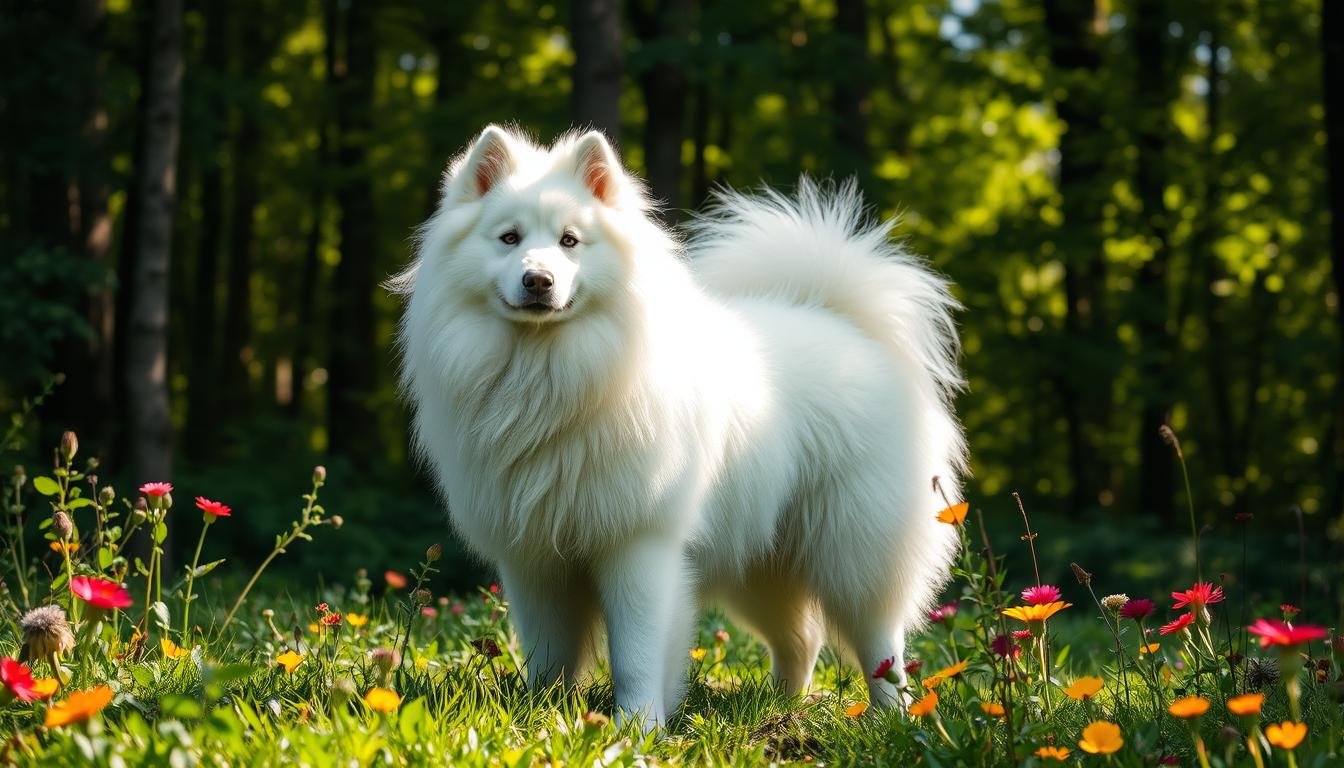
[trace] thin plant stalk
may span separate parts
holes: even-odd
[[[189,619],[195,575],[206,534],[213,520],[213,516],[208,513],[204,513],[205,520],[198,540],[193,558],[187,577],[185,588],[185,597],[183,611],[183,622],[182,635],[184,642],[189,644],[191,640]]]

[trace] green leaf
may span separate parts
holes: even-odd
[[[199,578],[213,571],[226,560],[224,559],[220,559],[215,561],[197,566],[193,574],[193,578]]]
[[[107,547],[101,547],[97,553],[97,561],[99,570],[107,570],[112,564],[114,559],[114,555],[111,549]]]
[[[153,533],[153,539],[156,544],[162,544],[166,539],[168,531],[166,523],[161,520],[154,522]]]
[[[196,719],[204,716],[204,711],[200,704],[193,698],[177,694],[168,694],[161,699],[161,711],[163,715],[170,718],[187,719]]]
[[[66,504],[67,509],[71,511],[85,507],[92,506],[94,503],[90,498],[74,498]]]
[[[45,496],[54,496],[60,494],[60,486],[51,478],[44,476],[38,476],[33,479],[33,487],[39,493]]]

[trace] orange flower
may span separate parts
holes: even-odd
[[[70,541],[51,541],[49,545],[52,551],[60,553],[74,553],[80,550],[80,542],[72,540]]]
[[[61,726],[90,719],[108,705],[113,697],[113,691],[108,686],[98,686],[89,690],[74,692],[64,700],[52,705],[46,713],[45,726],[49,728]]]
[[[1159,643],[1152,643],[1141,646],[1139,650],[1141,655],[1151,654],[1157,652],[1161,647]]]
[[[43,700],[50,699],[60,687],[59,681],[54,678],[36,678],[30,690],[38,700]]]
[[[386,713],[396,711],[402,700],[398,694],[389,689],[375,687],[365,694],[364,701],[369,707],[377,712]]]
[[[936,692],[930,691],[927,695],[909,707],[909,714],[914,717],[924,717],[934,713],[938,703],[938,696]]]
[[[937,514],[937,521],[956,526],[961,525],[964,521],[969,509],[969,502],[963,502],[946,507]]]
[[[1103,686],[1103,681],[1100,677],[1085,676],[1077,679],[1069,686],[1063,690],[1065,695],[1072,699],[1080,701],[1091,698],[1097,694]]]
[[[857,702],[845,708],[844,713],[848,718],[857,718],[864,714],[869,706],[867,702]]]
[[[1271,724],[1265,729],[1265,734],[1272,745],[1287,750],[1293,750],[1301,743],[1307,734],[1309,728],[1303,723],[1284,722]]]
[[[1025,605],[1008,608],[1002,611],[1002,615],[1011,618],[1017,619],[1026,623],[1033,636],[1039,637],[1043,634],[1046,621],[1060,610],[1071,607],[1070,603],[1059,601],[1049,603]]]
[[[1250,716],[1260,714],[1265,696],[1259,693],[1246,693],[1232,698],[1227,701],[1227,709],[1236,716]]]
[[[985,714],[992,717],[1000,718],[1005,716],[1006,712],[1004,706],[996,702],[988,702],[982,701],[979,706]]]
[[[1038,757],[1062,762],[1066,760],[1070,753],[1070,749],[1056,746],[1042,746],[1036,750],[1034,754]]]
[[[963,660],[952,665],[939,670],[933,673],[935,677],[948,678],[957,676],[967,668],[969,660]]]
[[[923,687],[930,691],[936,688],[946,679],[940,675],[934,674],[926,677],[922,680]]]
[[[1209,710],[1210,703],[1207,699],[1197,696],[1189,696],[1174,701],[1169,707],[1169,713],[1175,717],[1185,719],[1199,718]]]
[[[1117,725],[1106,721],[1095,721],[1084,728],[1079,745],[1084,751],[1093,754],[1107,755],[1118,751],[1124,744],[1120,729]]]
[[[160,644],[163,656],[168,659],[179,659],[190,655],[190,649],[180,647],[167,637],[163,637]]]

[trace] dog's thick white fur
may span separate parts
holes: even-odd
[[[421,230],[416,261],[392,286],[410,296],[399,335],[417,448],[432,466],[457,528],[475,550],[498,566],[532,684],[580,676],[599,619],[605,619],[617,709],[650,728],[680,706],[698,610],[710,600],[761,634],[777,681],[791,693],[807,688],[827,627],[864,669],[874,704],[898,703],[898,687],[870,676],[881,660],[894,656],[901,671],[905,633],[918,624],[946,577],[956,546],[956,531],[934,519],[944,503],[931,479],[956,501],[966,448],[949,400],[961,383],[948,284],[889,240],[890,223],[869,223],[852,184],[829,190],[803,179],[796,196],[721,194],[713,211],[699,220],[685,249],[652,219],[642,184],[627,173],[601,133],[569,135],[544,148],[512,130],[490,126],[445,174],[442,204]]]

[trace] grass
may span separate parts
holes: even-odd
[[[344,585],[294,584],[258,571],[242,590],[213,573],[215,562],[166,574],[156,546],[137,556],[128,544],[133,527],[162,542],[168,525],[194,511],[191,505],[148,492],[145,505],[107,493],[75,466],[76,445],[63,445],[52,471],[36,478],[12,476],[5,490],[7,559],[0,652],[25,664],[6,663],[0,726],[9,735],[0,758],[9,763],[43,765],[279,764],[314,765],[747,765],[801,763],[840,765],[1039,765],[1043,747],[1067,749],[1070,764],[1337,765],[1344,742],[1344,640],[1314,639],[1285,649],[1256,647],[1234,615],[1243,593],[1231,593],[1186,631],[1150,638],[1156,653],[1139,656],[1141,626],[1096,603],[1085,575],[1060,586],[1068,606],[1036,626],[1037,636],[1008,642],[996,636],[1029,625],[1001,615],[1036,578],[1005,574],[1002,558],[980,550],[977,516],[947,514],[964,536],[951,594],[957,610],[911,641],[911,700],[937,701],[926,716],[866,708],[865,674],[826,651],[810,694],[792,699],[774,690],[762,646],[721,616],[711,614],[700,628],[687,703],[665,728],[647,735],[619,722],[603,666],[579,690],[528,691],[509,626],[507,596],[487,587],[466,595],[433,595],[427,590],[442,555],[435,547],[407,574],[352,573]],[[276,535],[273,561],[296,547],[355,547],[317,498],[326,474],[318,471],[291,527]],[[60,606],[75,632],[53,661],[26,611],[41,605]],[[1249,690],[1264,693],[1263,711],[1255,718],[1229,714],[1226,701]],[[1188,721],[1170,713],[1173,701],[1191,695],[1209,703],[1204,716]],[[1304,722],[1308,733],[1295,747],[1265,725]],[[1085,676],[1099,677],[1101,689],[1089,699],[1069,698],[1070,684]],[[1158,591],[1149,629],[1176,616]],[[116,609],[85,598],[90,583],[102,585]],[[24,675],[50,679],[48,696],[34,694]],[[1056,573],[1066,564],[1041,560],[1024,573]],[[1028,540],[1031,557],[1053,558],[1045,540]],[[204,535],[233,521],[208,514]],[[1120,738],[1104,739],[1097,723],[1116,725]],[[1105,754],[1086,754],[1080,740]],[[936,672],[965,661],[960,672]],[[1259,603],[1259,616],[1279,613]]]

